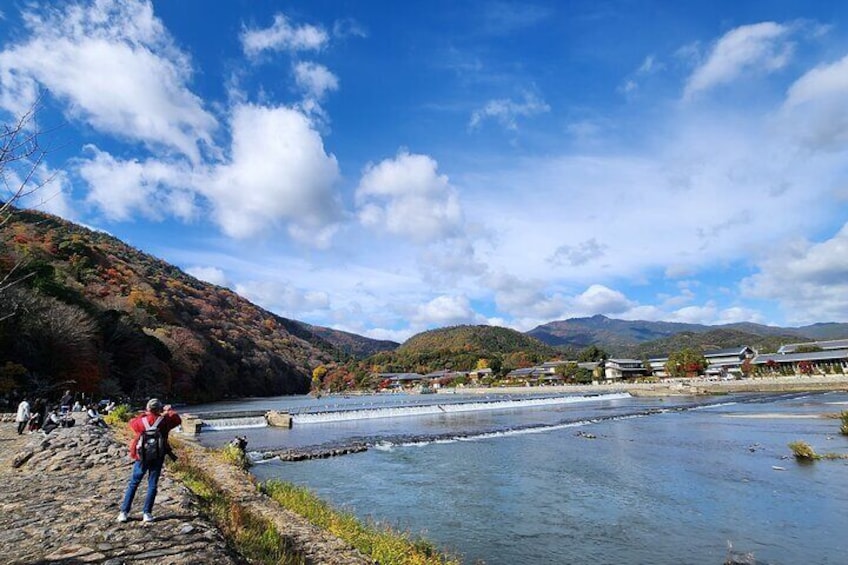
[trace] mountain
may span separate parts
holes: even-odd
[[[303,325],[314,334],[320,337],[332,345],[343,354],[361,358],[369,356],[382,351],[392,351],[398,348],[400,344],[396,342],[387,340],[378,340],[369,338],[356,334],[319,326]]]
[[[761,335],[722,327],[704,332],[682,332],[669,337],[632,346],[617,353],[623,356],[635,359],[642,359],[667,356],[672,352],[688,348],[704,351],[716,350],[736,347],[747,345],[760,352],[775,352],[782,344],[795,341],[798,336],[787,334],[777,334]]]
[[[608,318],[600,314],[585,318],[576,318],[560,321],[554,321],[537,327],[526,333],[551,346],[568,346],[580,348],[596,345],[610,351],[646,342],[669,337],[682,332],[690,332],[707,331],[708,327],[700,325],[670,322],[629,321]]]
[[[171,265],[131,247],[106,233],[93,231],[47,214],[18,210],[0,230],[0,279],[7,272],[20,282],[5,290],[0,284],[0,394],[16,388],[47,394],[65,386],[97,396],[131,396],[135,398],[154,395],[190,401],[211,400],[229,396],[270,395],[308,392],[312,368],[339,355],[334,346],[319,335],[322,330],[269,313],[227,289],[200,281]]]
[[[378,353],[368,359],[369,364],[377,372],[412,372],[427,373],[433,371],[446,369],[465,371],[476,369],[482,360],[495,371],[527,366],[560,356],[561,352],[521,332],[504,327],[464,325],[430,330],[414,335],[395,350]]]
[[[705,339],[704,346],[709,342],[724,343],[719,348],[745,344],[752,345],[759,343],[770,349],[773,343],[825,339],[848,338],[848,323],[826,323],[787,328],[750,323],[736,323],[713,326],[687,323],[618,320],[597,315],[590,317],[556,321],[538,326],[526,333],[551,346],[579,348],[596,345],[614,355],[632,354],[640,344],[665,340],[679,334],[688,334],[687,340],[693,343],[699,341],[695,336],[719,330],[742,333],[712,334]],[[661,341],[654,346],[645,349],[658,350],[666,345]],[[737,343],[728,343],[730,336],[742,340]],[[771,340],[762,338],[776,338]]]
[[[398,353],[411,353],[443,350],[459,352],[472,351],[490,355],[514,353],[520,351],[533,353],[556,354],[555,350],[534,338],[512,329],[494,326],[476,325],[462,325],[431,330],[420,333],[411,337],[398,348]]]

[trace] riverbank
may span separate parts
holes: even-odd
[[[40,433],[18,436],[12,424],[0,426],[0,558],[0,562],[14,564],[52,563],[61,564],[96,563],[114,565],[164,560],[173,564],[219,563],[224,565],[247,562],[203,513],[196,497],[175,478],[174,469],[168,468],[163,473],[154,510],[157,520],[150,524],[141,523],[140,512],[145,486],[140,487],[129,522],[122,524],[116,521],[120,503],[131,469],[126,447],[108,430],[82,425],[56,430],[46,437]],[[184,442],[176,448],[181,461],[202,470],[241,507],[262,516],[274,525],[302,562],[358,565],[371,562],[346,543],[281,507],[258,491],[248,474],[213,457],[203,447]]]
[[[627,392],[634,396],[681,396],[737,393],[744,392],[754,393],[820,391],[848,391],[848,375],[829,375],[825,376],[797,376],[753,378],[740,380],[714,381],[703,379],[683,379],[677,382],[641,383],[623,382],[619,383],[578,385],[566,384],[562,385],[498,387],[466,387],[459,389],[439,389],[437,394],[446,394],[461,393],[490,395],[497,394],[603,394],[614,392]]]

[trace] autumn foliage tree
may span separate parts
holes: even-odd
[[[702,352],[691,348],[673,352],[669,357],[665,365],[667,374],[675,378],[690,377],[695,377],[703,373],[707,366],[707,362]]]

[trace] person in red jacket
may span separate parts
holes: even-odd
[[[146,408],[146,412],[130,421],[129,426],[133,433],[133,438],[129,444],[130,457],[134,462],[131,478],[128,484],[118,517],[118,522],[126,522],[137,489],[146,473],[148,477],[148,486],[143,509],[143,522],[150,522],[154,520],[152,509],[156,496],[159,479],[163,465],[165,454],[169,449],[167,441],[168,432],[181,424],[181,417],[168,405],[163,406],[160,400],[153,398],[148,401]],[[139,455],[139,443],[146,431],[154,428],[158,429],[162,437],[164,448],[161,452],[161,456],[145,460]]]

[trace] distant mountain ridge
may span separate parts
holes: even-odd
[[[332,345],[344,354],[356,357],[367,357],[376,353],[384,351],[391,351],[397,349],[401,344],[388,340],[379,340],[348,332],[325,327],[311,325],[303,323],[306,328]]]
[[[599,314],[591,317],[577,318],[550,322],[536,327],[526,333],[554,347],[580,348],[595,345],[613,352],[622,352],[633,351],[643,344],[660,340],[667,340],[679,334],[695,335],[724,330],[739,332],[735,337],[741,339],[748,335],[757,338],[777,337],[781,340],[807,341],[844,338],[848,337],[848,323],[819,323],[806,326],[788,328],[745,322],[711,326],[702,324],[637,320],[633,321],[614,319]]]

